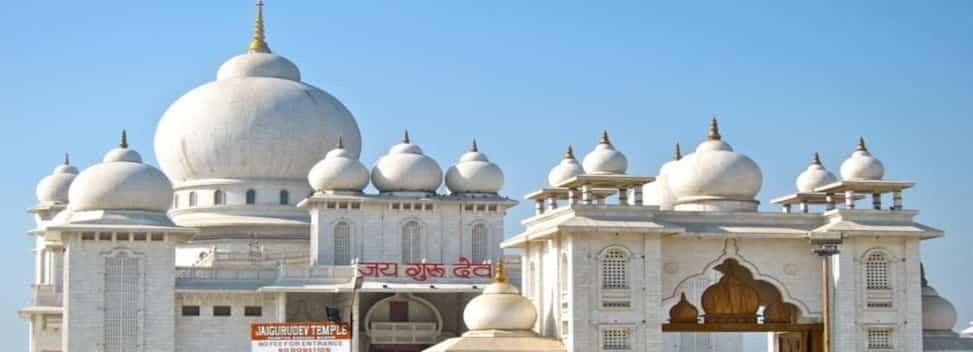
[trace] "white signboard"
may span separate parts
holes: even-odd
[[[349,323],[330,322],[308,323],[259,323],[251,325],[252,352],[351,352],[351,331]]]

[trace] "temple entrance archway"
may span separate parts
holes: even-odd
[[[713,269],[722,274],[719,280],[705,289],[699,300],[702,309],[689,302],[685,292],[680,293],[680,301],[669,310],[669,322],[662,327],[663,332],[734,332],[738,333],[757,332],[774,333],[773,350],[779,352],[818,352],[822,350],[822,323],[798,323],[800,310],[792,304],[783,301],[780,291],[773,285],[768,282],[757,280],[749,270],[734,259],[727,259]]]

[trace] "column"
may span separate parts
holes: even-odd
[[[536,200],[535,201],[535,215],[539,215],[543,214],[545,210],[545,206],[544,201],[543,199],[538,199]]]
[[[809,212],[809,207],[807,201],[801,201],[800,204],[800,209],[801,213],[805,213],[805,214]]]
[[[822,262],[821,273],[822,279],[821,283],[822,305],[822,323],[823,327],[822,336],[822,352],[830,352],[831,350],[831,292],[831,260],[833,256],[839,253],[838,245],[840,240],[836,241],[823,241],[818,248],[814,249],[814,253],[821,257],[821,264]]]
[[[581,192],[582,204],[589,205],[593,204],[592,203],[592,189],[590,185],[591,184],[582,184],[581,187]]]
[[[855,207],[855,192],[852,190],[846,190],[845,193],[845,199],[846,207],[849,209],[854,209]]]
[[[571,206],[577,204],[578,192],[579,191],[575,188],[569,188],[568,193],[568,205]]]
[[[619,194],[618,198],[619,202],[619,205],[627,206],[628,205],[628,189],[626,188],[619,188]]]
[[[898,191],[894,191],[893,194],[893,210],[902,210],[903,208],[903,204],[902,191],[900,190]]]
[[[783,213],[787,214],[791,213],[791,204],[784,204],[782,207],[782,209]]]
[[[826,210],[831,210],[835,209],[835,203],[834,194],[832,193],[827,193],[826,196]]]
[[[873,209],[876,210],[881,210],[882,208],[881,193],[875,192],[876,193],[872,193],[872,201]]]
[[[557,201],[557,197],[551,195],[547,197],[547,206],[548,210],[553,210],[557,209],[558,206]]]

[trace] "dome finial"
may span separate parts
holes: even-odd
[[[474,138],[472,142],[472,145],[470,151],[473,152],[479,152],[478,145],[476,139]]]
[[[856,149],[858,151],[868,151],[865,142],[863,135],[861,138],[860,136],[859,142]]]
[[[607,129],[604,129],[602,132],[600,142],[600,144],[606,144],[611,145]]]
[[[567,159],[575,159],[575,158],[572,145],[569,145],[564,155],[564,158]]]
[[[128,147],[127,135],[127,131],[123,129],[121,135],[120,143],[119,143],[118,147],[123,149],[127,149],[129,146]]]
[[[682,155],[681,148],[680,144],[677,142],[675,146],[675,150],[673,160],[674,160],[678,161],[682,159]]]
[[[819,153],[818,152],[814,152],[812,163],[814,165],[822,165],[822,164]]]
[[[339,149],[344,149],[343,139],[341,135],[340,137],[339,135],[336,148]]]
[[[506,283],[508,280],[504,267],[504,262],[503,264],[502,258],[499,258],[496,267],[496,271],[494,279],[494,283]]]
[[[64,158],[63,164],[66,165],[70,165],[70,158],[69,153],[65,153]]]
[[[708,137],[709,140],[721,140],[721,135],[719,131],[719,125],[718,120],[716,115],[714,115],[711,122]]]
[[[254,33],[249,48],[249,52],[254,53],[269,53],[271,52],[269,47],[265,41],[263,11],[263,0],[257,0],[256,5],[257,10]]]
[[[410,139],[408,130],[405,130],[404,133],[402,141],[402,143],[407,144],[411,144],[411,140]]]

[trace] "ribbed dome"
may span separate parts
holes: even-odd
[[[327,153],[326,157],[312,168],[308,176],[309,183],[315,191],[324,192],[360,192],[368,185],[369,179],[369,174],[367,168],[355,157],[343,147],[342,139],[339,138],[339,143],[336,148]]]
[[[819,154],[815,152],[813,161],[804,172],[799,175],[796,181],[796,186],[799,192],[805,193],[812,192],[814,189],[837,181],[835,175],[826,169],[821,162]]]
[[[359,127],[348,109],[331,95],[315,87],[299,81],[300,73],[294,64],[279,55],[261,52],[252,52],[231,58],[220,69],[217,80],[203,85],[187,93],[171,105],[161,118],[155,135],[155,149],[160,166],[173,181],[180,183],[193,180],[214,179],[272,179],[303,180],[308,172],[337,142],[338,136],[342,137],[348,153],[355,158],[359,156],[361,141]]]
[[[537,314],[534,305],[525,297],[520,294],[516,287],[508,283],[501,264],[497,265],[497,280],[485,288],[482,294],[474,298],[467,304],[463,315],[465,323],[470,330],[531,330],[537,318]]]
[[[402,142],[392,147],[387,154],[378,160],[372,170],[371,175],[372,184],[381,192],[411,192],[434,193],[443,182],[443,171],[435,160],[423,154],[421,149],[418,145],[412,144],[407,131]]]
[[[923,330],[936,331],[951,331],[955,325],[957,320],[957,313],[955,307],[947,300],[939,295],[937,291],[929,286],[923,287],[922,304],[923,316],[922,314],[923,326]]]
[[[876,158],[872,156],[865,145],[864,139],[860,138],[856,151],[846,160],[842,164],[840,168],[840,173],[843,180],[881,180],[884,175],[884,166],[882,162]]]
[[[548,175],[548,182],[551,187],[555,187],[559,184],[574,177],[585,174],[585,171],[582,166],[576,159],[573,152],[573,148],[569,146],[563,158],[559,163],[559,164],[552,168]]]
[[[137,210],[166,212],[172,200],[173,191],[171,182],[162,172],[155,168],[137,161],[117,160],[118,155],[124,155],[128,159],[141,159],[137,152],[129,150],[123,140],[122,145],[106,154],[104,162],[90,167],[79,174],[70,188],[69,195],[69,209],[76,211],[103,210]]]
[[[445,178],[446,185],[451,193],[484,193],[497,194],[504,184],[504,175],[501,169],[495,164],[489,161],[486,155],[479,151],[476,141],[474,140],[470,151],[464,153],[456,164],[448,169]]]
[[[55,168],[51,174],[41,179],[36,188],[36,195],[39,202],[44,203],[67,203],[69,198],[69,188],[79,172],[77,168],[71,165],[67,154],[63,163]]]
[[[603,131],[599,144],[590,152],[584,158],[582,164],[587,174],[596,175],[602,175],[623,174],[627,171],[628,163],[627,159],[624,154],[614,148],[609,139],[607,131]]]
[[[750,158],[734,151],[730,145],[721,139],[717,122],[714,118],[708,140],[700,144],[695,153],[685,156],[669,174],[669,187],[679,204],[698,202],[716,202],[723,201],[752,203],[755,211],[755,197],[762,187],[762,173],[758,165]]]

